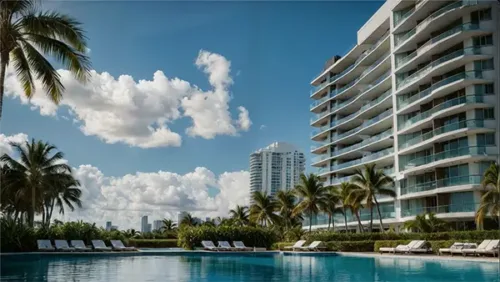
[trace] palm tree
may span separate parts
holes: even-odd
[[[249,221],[248,208],[247,206],[241,206],[237,205],[235,209],[231,209],[229,212],[230,215],[233,220],[234,224],[241,226],[247,225]]]
[[[309,217],[309,232],[312,228],[312,216],[318,214],[321,206],[325,206],[326,200],[326,195],[327,189],[323,185],[318,176],[311,173],[309,176],[302,174],[300,177],[300,181],[294,190],[296,195],[300,200],[293,212],[293,214],[306,213]]]
[[[476,214],[476,222],[480,225],[482,224],[486,215],[489,214],[493,217],[497,217],[500,230],[500,168],[499,164],[491,164],[489,168],[485,172],[481,183],[483,188],[479,207]]]
[[[292,190],[281,190],[276,193],[276,212],[280,213],[282,223],[287,231],[293,225],[295,217],[292,212],[295,207],[295,197]]]
[[[340,184],[339,191],[339,196],[342,206],[344,217],[345,229],[346,233],[348,231],[347,222],[347,209],[350,208],[352,212],[352,210],[350,200],[350,195],[354,187],[348,182],[344,182]]]
[[[266,226],[270,225],[279,221],[279,216],[273,212],[276,210],[276,202],[272,198],[272,197],[263,192],[256,191],[252,193],[252,201],[253,203],[250,208],[250,214],[249,218],[256,223]]]
[[[351,212],[351,213],[355,215],[357,220],[359,229],[362,234],[364,231],[364,227],[361,222],[360,217],[359,211],[363,208],[362,201],[363,199],[361,194],[361,196],[354,194],[356,193],[351,193],[351,196],[349,197],[348,204],[350,208]]]
[[[330,187],[326,187],[325,201],[324,202],[320,207],[321,210],[327,214],[328,214],[328,225],[327,230],[330,230],[331,223],[334,230],[334,222],[331,218],[336,214],[344,214],[343,210],[340,206],[341,201],[338,188],[332,186]]]
[[[388,176],[381,170],[375,170],[375,164],[368,164],[370,165],[365,165],[363,170],[357,169],[351,180],[352,184],[356,187],[352,192],[361,196],[370,210],[370,223],[369,230],[372,231],[373,219],[373,205],[376,206],[379,218],[381,232],[384,232],[381,213],[379,204],[375,195],[385,195],[395,197],[396,193],[391,189],[394,184],[394,180]]]
[[[162,227],[159,229],[163,232],[166,232],[175,230],[177,227],[176,223],[175,223],[170,219],[166,219],[165,217],[162,221]]]
[[[4,153],[0,160],[7,168],[7,172],[3,180],[2,187],[2,195],[6,194],[15,196],[13,202],[20,205],[15,208],[22,213],[26,213],[28,218],[28,225],[33,226],[35,213],[41,213],[44,219],[46,216],[46,204],[49,203],[52,208],[54,204],[60,208],[60,212],[64,212],[63,203],[67,205],[73,210],[73,203],[81,207],[80,197],[81,193],[78,187],[78,181],[74,179],[71,173],[71,168],[63,162],[64,156],[62,152],[51,153],[58,149],[54,146],[34,139],[30,142],[20,143],[12,143],[10,144],[19,155],[19,161]]]
[[[122,232],[125,237],[128,238],[132,238],[140,235],[141,233],[138,231],[134,229],[129,229],[127,230]]]
[[[80,182],[72,177],[72,176],[67,174],[62,178],[53,186],[48,188],[45,194],[44,200],[45,212],[43,213],[44,217],[44,221],[41,222],[49,226],[54,206],[57,206],[59,209],[59,213],[63,215],[65,211],[64,206],[66,205],[71,211],[75,210],[74,204],[80,208],[82,207],[82,203],[80,199],[82,193],[78,186],[80,186]]]
[[[35,87],[34,79],[39,79],[52,102],[57,103],[61,100],[64,87],[60,80],[60,76],[56,70],[43,55],[48,55],[54,58],[72,73],[80,82],[86,82],[90,75],[90,59],[86,56],[87,48],[86,38],[80,23],[69,16],[52,11],[40,11],[36,0],[19,0],[15,1],[0,1],[0,120],[2,113],[4,87],[7,65],[13,63],[17,76],[24,89],[25,95],[30,99],[34,93]]]
[[[416,216],[415,220],[406,221],[404,224],[404,228],[408,230],[415,230],[419,232],[428,233],[439,232],[443,232],[449,230],[449,224],[445,221],[436,217],[434,213],[430,213],[426,214],[422,214]]]
[[[198,222],[193,218],[191,214],[187,214],[181,221],[179,224],[181,226],[191,226],[191,227],[199,225],[198,224]]]

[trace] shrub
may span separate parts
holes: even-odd
[[[0,252],[22,252],[31,251],[36,249],[36,239],[37,239],[35,230],[27,225],[17,223],[14,220],[2,218],[0,221]]]
[[[139,248],[174,248],[178,246],[177,243],[177,239],[129,239],[127,243],[128,243],[129,246],[133,246]]]
[[[272,244],[271,249],[274,250],[283,250],[286,248],[284,247],[292,246],[296,243],[294,242],[279,242]]]
[[[246,246],[271,248],[272,244],[276,242],[278,237],[275,231],[267,228],[244,226],[246,227],[224,226],[215,227],[207,226],[201,226],[197,227],[189,227],[181,228],[178,232],[178,245],[186,249],[192,249],[201,246],[201,241],[206,240],[210,240],[214,242],[221,241],[243,241]]]
[[[326,243],[327,247],[328,250],[332,251],[353,252],[372,252],[374,249],[374,243],[376,242],[367,240],[365,241],[331,241]]]

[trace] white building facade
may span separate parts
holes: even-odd
[[[480,183],[483,172],[491,163],[499,160],[500,127],[500,4],[496,1],[478,1],[474,0],[446,1],[419,0],[415,1],[388,0],[357,33],[357,43],[345,56],[332,59],[312,82],[311,125],[314,129],[311,136],[314,145],[310,151],[317,156],[312,161],[318,175],[329,185],[336,185],[349,180],[355,170],[373,162],[396,180],[396,198],[378,197],[385,229],[392,226],[398,229],[405,222],[422,213],[431,212],[453,223],[453,227],[459,230],[476,228],[474,218],[480,197]],[[313,220],[314,228],[326,227],[326,217],[320,216]],[[360,210],[361,221],[366,228],[370,216],[368,210]],[[349,213],[347,222],[349,229],[357,229],[357,219]],[[344,229],[343,215],[335,219],[336,228]],[[374,227],[378,227],[378,215],[374,215]]]
[[[250,193],[257,191],[261,191],[273,196],[280,190],[290,190],[299,182],[300,174],[304,172],[305,168],[305,157],[303,153],[298,150],[295,146],[284,142],[275,142],[267,147],[256,151],[250,155]]]

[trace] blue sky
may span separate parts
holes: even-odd
[[[178,147],[140,148],[121,142],[108,144],[95,135],[86,136],[68,117],[66,106],[59,107],[57,116],[42,116],[38,110],[22,104],[18,98],[5,99],[1,132],[7,136],[22,132],[29,136],[54,143],[65,154],[71,165],[89,164],[96,167],[109,178],[142,172],[167,171],[180,174],[192,172],[196,167],[205,167],[217,175],[226,172],[248,170],[248,158],[250,153],[275,141],[285,141],[295,144],[307,154],[309,171],[310,157],[309,148],[313,144],[309,137],[311,131],[309,105],[310,81],[321,69],[326,60],[336,54],[343,55],[356,42],[356,32],[383,3],[378,1],[350,2],[172,2],[87,1],[81,2],[51,2],[45,6],[71,15],[83,23],[87,33],[93,67],[98,73],[107,72],[116,78],[123,74],[131,75],[136,82],[142,79],[151,80],[158,69],[169,78],[177,77],[208,91],[211,87],[206,74],[194,64],[200,50],[218,54],[231,62],[231,76],[234,83],[228,88],[232,99],[228,104],[233,120],[238,118],[238,106],[246,107],[252,124],[248,131],[239,131],[237,136],[220,134],[211,139],[187,136],[185,130],[192,122],[187,118],[180,118],[169,124],[171,130],[182,135],[182,145]]]

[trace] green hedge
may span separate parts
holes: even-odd
[[[500,230],[493,230],[489,231],[458,231],[434,233],[396,233],[392,232],[382,233],[342,233],[327,231],[316,231],[304,235],[303,238],[308,241],[317,241],[317,240],[326,242],[333,241],[376,241],[399,240],[423,240],[432,241],[455,240],[476,240],[480,241],[486,239],[500,239]]]
[[[173,248],[178,247],[177,242],[178,244],[178,239],[129,239],[127,243],[128,243],[129,246],[133,246],[139,248]]]
[[[246,227],[224,226],[215,227],[205,226],[198,227],[191,227],[181,228],[178,232],[178,245],[186,249],[193,249],[196,247],[201,247],[201,241],[205,240],[209,240],[215,243],[218,241],[243,241],[247,247],[263,247],[270,249],[274,243],[278,241],[278,234],[273,230],[266,228],[244,226]]]
[[[332,251],[351,252],[372,252],[374,248],[374,243],[376,242],[367,240],[365,241],[331,241],[326,243],[328,250]]]
[[[385,247],[389,247],[393,248],[398,246],[399,245],[406,245],[412,241],[410,240],[378,240],[380,241],[376,241],[374,245],[374,252],[378,252],[380,248]]]

